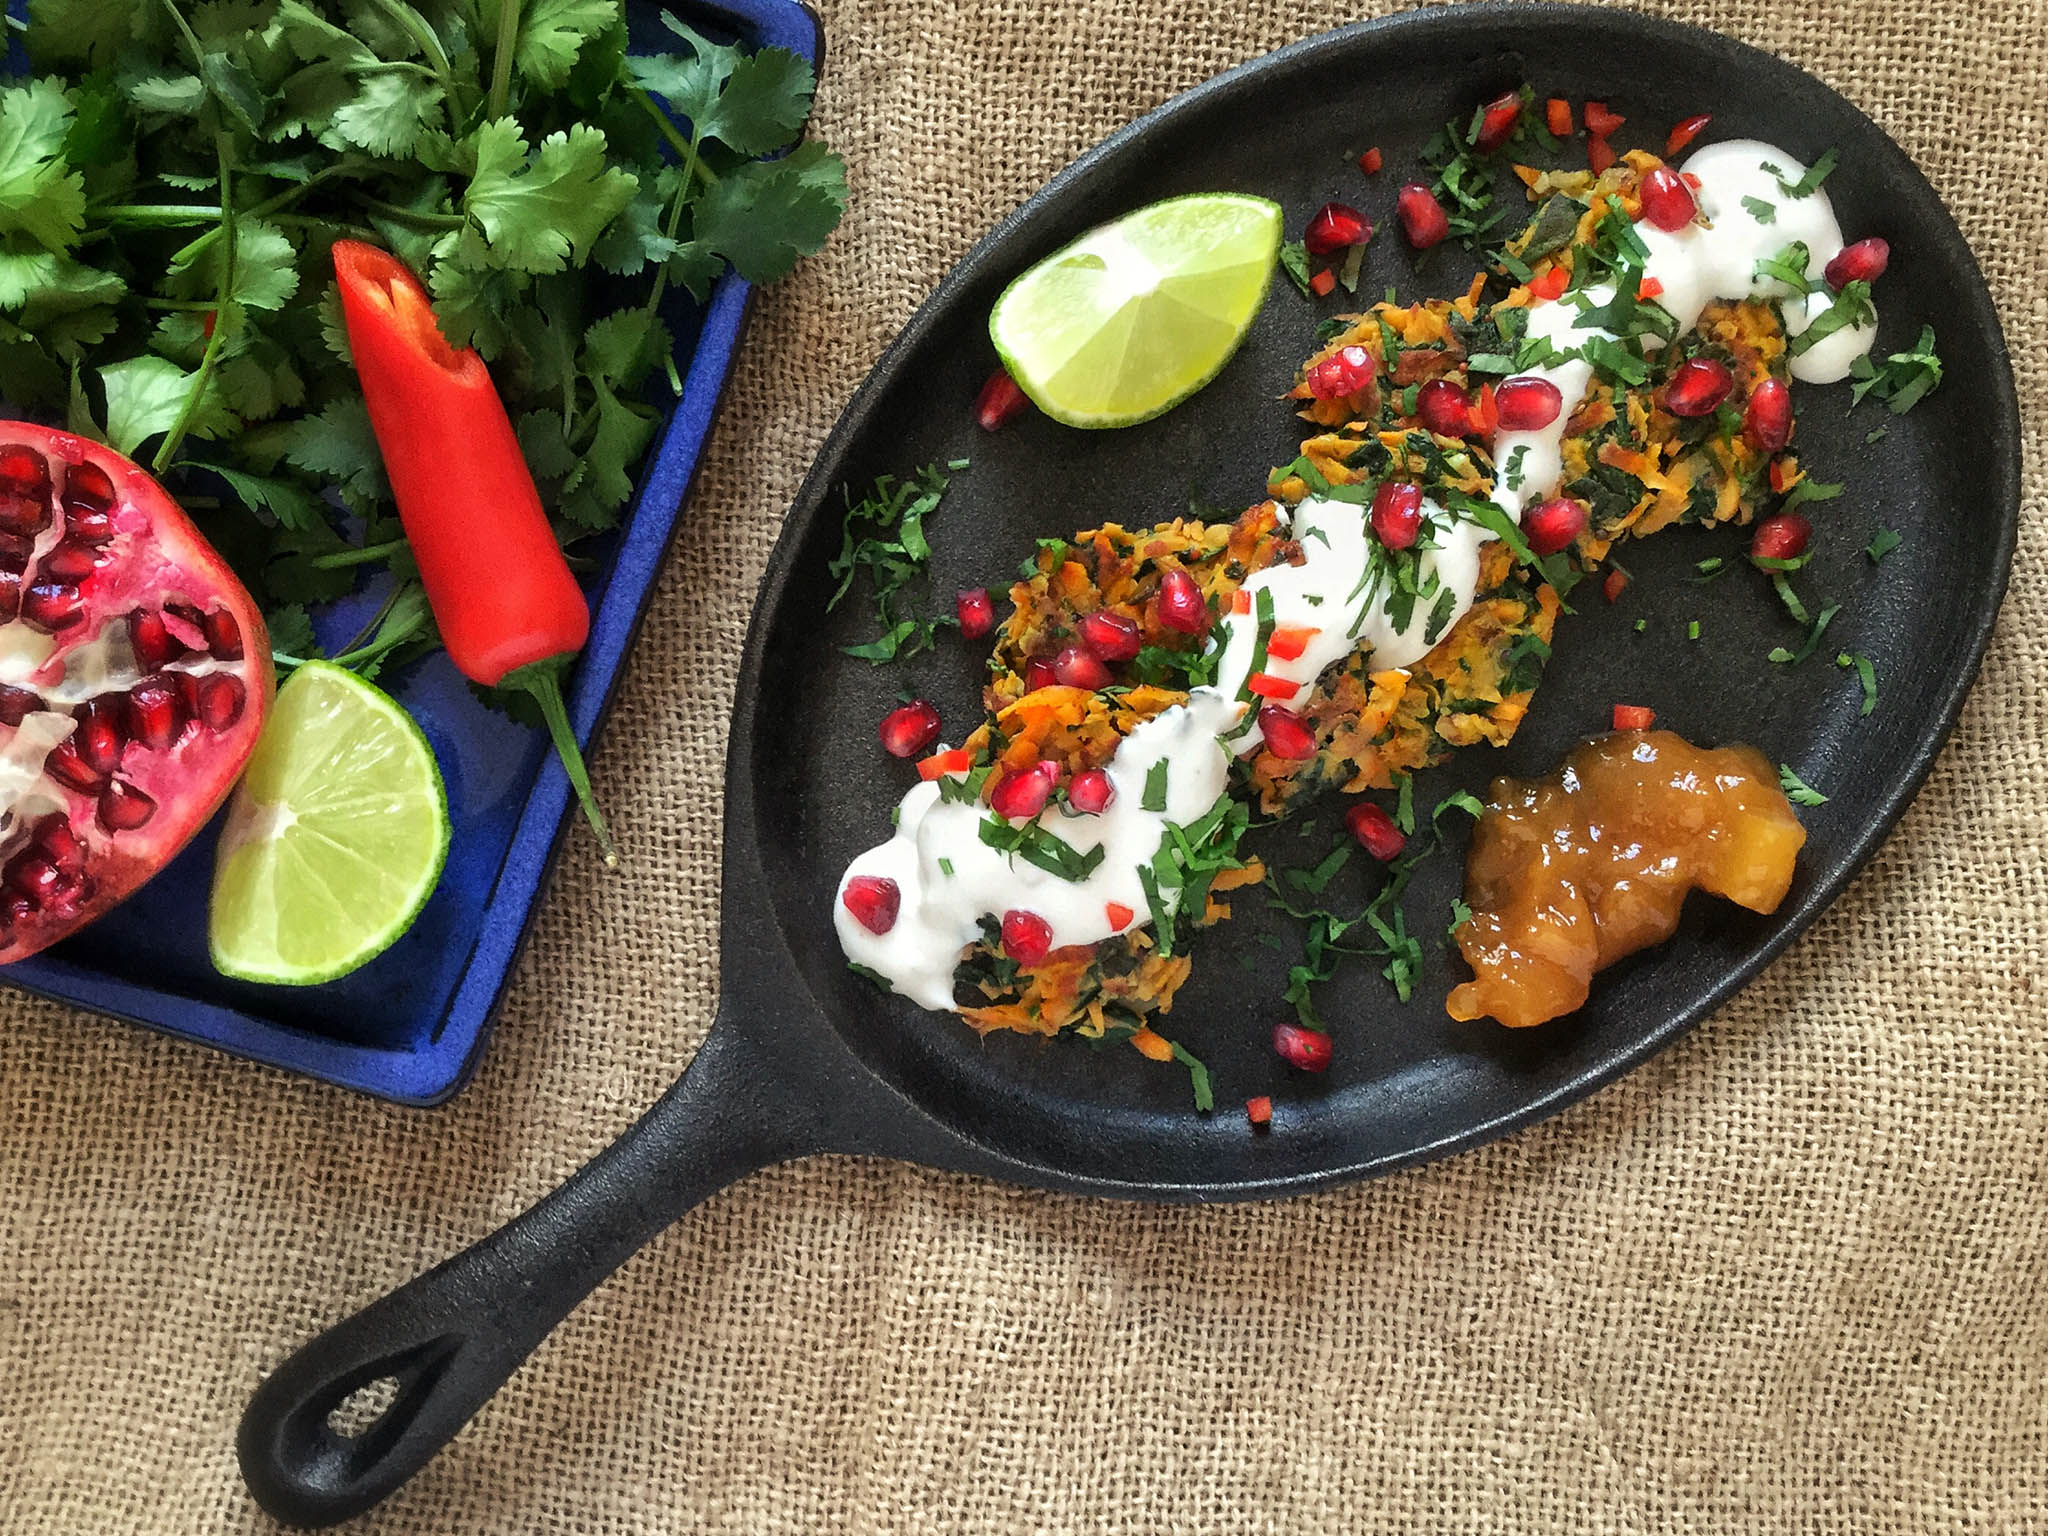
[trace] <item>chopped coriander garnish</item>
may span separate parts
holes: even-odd
[[[1826,804],[1829,798],[1811,787],[1788,765],[1781,763],[1779,771],[1780,785],[1790,800],[1799,805],[1813,807]]]
[[[1028,862],[1062,879],[1074,882],[1085,880],[1102,862],[1107,853],[1106,845],[1099,845],[1084,854],[1035,822],[1012,823],[998,816],[987,816],[981,820],[978,831],[981,843],[999,850],[1021,856]]]
[[[1874,665],[1867,656],[1856,652],[1841,652],[1836,657],[1837,665],[1846,668],[1854,667],[1862,689],[1863,699],[1860,715],[1867,716],[1873,712],[1877,699],[1877,688]]]
[[[1826,605],[1814,616],[1807,636],[1795,652],[1782,647],[1776,647],[1767,655],[1770,662],[1781,664],[1797,664],[1803,662],[1813,654],[1830,622],[1840,610],[1841,604]]]
[[[878,664],[929,649],[939,626],[958,623],[951,615],[924,620],[895,618],[893,603],[904,587],[922,574],[931,554],[923,523],[935,512],[949,483],[948,476],[929,464],[905,478],[882,475],[857,504],[846,491],[841,549],[827,568],[840,581],[826,605],[828,613],[847,595],[859,571],[869,571],[881,633],[876,640],[845,648],[846,654]]]
[[[1647,618],[1637,618],[1634,624],[1634,631],[1639,634],[1647,632]]]
[[[1809,276],[1811,256],[1810,249],[1801,241],[1792,241],[1771,256],[1757,260],[1754,270],[1756,276],[1771,278],[1783,283],[1797,293],[1814,291],[1816,284]]]
[[[847,968],[853,973],[889,992],[893,992],[893,985],[887,977],[870,967],[855,961],[848,961]]]
[[[1775,205],[1765,200],[1746,195],[1740,199],[1741,205],[1759,224],[1768,225],[1775,223]]]
[[[1338,844],[1310,870],[1291,869],[1285,872],[1286,881],[1301,893],[1313,896],[1320,895],[1334,876],[1348,861],[1355,846],[1354,842],[1347,841]]]
[[[955,869],[950,859],[942,856],[937,861],[940,871],[949,878],[955,876]]]
[[[1868,282],[1851,281],[1841,289],[1828,309],[1812,320],[1805,330],[1790,338],[1787,347],[1788,354],[1797,358],[1823,340],[1841,330],[1874,323],[1875,313]]]
[[[1722,557],[1711,557],[1697,562],[1695,567],[1697,574],[1693,580],[1702,583],[1714,580],[1725,574],[1729,568]]]
[[[1820,187],[1836,167],[1839,158],[1836,150],[1830,147],[1797,182],[1787,184],[1779,168],[1772,166],[1765,166],[1775,177],[1782,192],[1787,198],[1802,199],[1809,196]]]
[[[1195,1106],[1199,1113],[1208,1113],[1214,1109],[1214,1097],[1209,1071],[1203,1063],[1177,1042],[1170,1042],[1174,1059],[1186,1067],[1190,1076]]]
[[[970,467],[970,460],[966,458],[955,458],[947,462],[947,469],[956,472],[965,470]]]
[[[1925,325],[1915,345],[1907,351],[1890,355],[1882,369],[1872,364],[1868,356],[1860,356],[1851,362],[1852,404],[1872,395],[1885,402],[1894,414],[1903,414],[1940,384],[1943,366],[1935,350],[1935,337],[1932,325]],[[1866,441],[1875,441],[1877,433]]]
[[[1865,435],[1864,441],[1866,445],[1873,445],[1882,440],[1888,435],[1888,426],[1881,425]]]
[[[1523,484],[1523,465],[1529,450],[1527,444],[1519,444],[1511,451],[1505,467],[1505,482],[1509,489],[1517,491],[1521,489]]]
[[[1169,760],[1163,757],[1154,763],[1148,771],[1140,802],[1142,810],[1158,813],[1165,811],[1167,803]]]
[[[1792,510],[1808,502],[1832,500],[1840,496],[1844,488],[1842,484],[1816,481],[1809,476],[1796,482],[1780,504],[1780,511]]]
[[[1397,805],[1394,818],[1397,826],[1404,835],[1412,835],[1414,831],[1413,775],[1404,773],[1398,775],[1398,786]]]
[[[1881,563],[1883,559],[1901,544],[1902,536],[1894,530],[1879,528],[1864,552],[1873,564]]]
[[[1314,297],[1310,282],[1309,265],[1305,242],[1296,240],[1282,243],[1279,250],[1279,264],[1298,289],[1304,298]]]
[[[1689,621],[1687,628],[1687,637],[1689,641],[1698,641],[1701,637],[1701,624],[1697,619]]]
[[[1472,910],[1464,900],[1454,897],[1451,902],[1451,919],[1447,927],[1446,939],[1454,939],[1457,932],[1463,925],[1471,920]]]

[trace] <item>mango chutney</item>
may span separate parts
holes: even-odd
[[[1461,1022],[1489,1016],[1510,1027],[1532,1026],[1570,1013],[1586,1002],[1594,972],[1672,936],[1687,893],[1698,888],[1767,915],[1784,900],[1805,835],[1768,759],[1748,745],[1702,750],[1669,731],[1645,730],[1601,735],[1574,748],[1556,773],[1537,781],[1497,778],[1468,853],[1465,900],[1473,913],[1454,936],[1475,977],[1449,993],[1447,1011]]]

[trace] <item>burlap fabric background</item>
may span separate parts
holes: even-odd
[[[1551,1123],[1442,1166],[1282,1206],[1194,1211],[1084,1203],[873,1162],[815,1161],[761,1175],[698,1212],[597,1295],[424,1477],[357,1528],[385,1533],[816,1532],[2009,1532],[2048,1528],[2047,990],[2036,979],[2048,938],[2048,710],[2041,653],[2048,640],[2048,380],[2042,156],[2048,145],[2048,0],[1744,0],[1663,7],[1790,56],[1851,96],[1903,142],[1955,210],[1997,293],[2020,372],[2030,469],[2019,562],[1991,658],[1939,771],[1871,870],[1794,951],[1720,1016],[1645,1070]],[[232,1426],[258,1375],[305,1336],[511,1215],[597,1150],[686,1063],[712,1012],[723,732],[745,616],[783,507],[850,390],[928,287],[993,221],[1104,132],[1221,68],[1345,17],[1272,0],[1106,0],[1086,5],[914,3],[828,6],[832,58],[818,123],[850,160],[858,202],[827,255],[760,304],[677,556],[670,561],[595,773],[633,857],[609,878],[573,837],[477,1081],[447,1109],[405,1112],[11,995],[0,998],[0,1522],[9,1532],[208,1532],[264,1529],[233,1468]]]

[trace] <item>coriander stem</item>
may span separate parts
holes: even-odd
[[[438,36],[419,13],[408,5],[394,4],[392,0],[372,1],[409,35],[429,60],[432,72],[445,86],[452,85],[450,60]]]
[[[394,586],[369,620],[349,642],[342,654],[346,656],[360,656],[374,649],[370,642],[395,605],[405,586],[401,583]]]
[[[244,215],[250,217],[267,217],[286,209],[325,180],[349,168],[344,161],[324,168],[306,180],[244,210]],[[220,236],[218,225],[200,235],[172,255],[169,264],[173,269],[190,265],[204,249]]]
[[[654,120],[667,140],[680,156],[693,157],[696,150],[690,141],[685,139],[668,116],[644,89],[635,89],[632,94],[640,105]]]
[[[222,210],[218,205],[192,204],[158,204],[150,205],[117,204],[100,207],[94,211],[96,217],[108,222],[148,226],[154,225],[171,226],[213,222],[220,218]]]
[[[403,537],[378,544],[336,551],[322,555],[309,557],[308,564],[317,569],[335,569],[382,560],[408,547],[408,541]]]
[[[352,191],[353,200],[368,210],[394,220],[432,229],[454,230],[464,228],[468,221],[464,215],[407,209],[401,205],[390,203],[359,191]]]
[[[156,310],[169,311],[211,311],[217,309],[216,301],[211,299],[177,300],[161,298],[151,295],[145,295],[141,300],[144,307]]]
[[[488,101],[487,118],[494,120],[502,117],[506,111],[520,20],[520,0],[500,0],[498,36],[494,47],[492,77]]]
[[[238,244],[233,225],[231,160],[225,132],[215,133],[221,192],[221,227],[228,235],[215,306],[216,320],[180,412],[153,459],[152,471],[160,477],[174,458],[205,394],[230,327],[226,308],[232,299],[238,261]],[[175,18],[178,12],[166,1],[167,7]]]

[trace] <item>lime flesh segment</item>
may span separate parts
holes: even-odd
[[[1150,205],[1091,231],[1025,272],[1002,294],[990,316],[990,335],[1008,371],[1041,411],[1068,425],[1097,428],[1131,425],[1162,414],[1210,381],[1236,352],[1269,291],[1282,235],[1282,211],[1276,203],[1249,195],[1215,193],[1183,196]]]
[[[210,957],[218,971],[244,980],[305,986],[348,974],[384,950],[408,929],[437,883],[451,838],[446,796],[437,763],[417,725],[390,696],[341,668],[315,661],[299,667],[283,686],[231,804],[216,856],[209,920]]]

